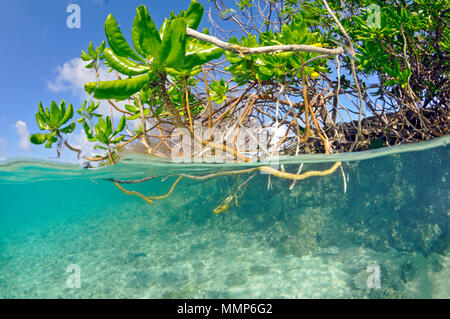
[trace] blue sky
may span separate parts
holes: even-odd
[[[0,83],[0,159],[15,157],[37,157],[45,159],[56,158],[56,149],[46,149],[42,146],[28,145],[22,138],[39,131],[34,118],[40,100],[46,107],[53,99],[59,102],[62,98],[71,103],[77,108],[85,97],[82,91],[82,83],[86,75],[77,60],[82,50],[86,50],[90,41],[97,45],[106,39],[104,32],[104,22],[109,12],[114,15],[127,39],[131,38],[131,29],[136,7],[141,4],[146,4],[156,24],[160,25],[171,9],[176,12],[189,6],[190,0],[139,1],[129,0],[81,0],[77,1],[49,0],[38,1],[34,0],[0,1],[0,38],[2,42],[0,53],[1,72]],[[69,15],[66,10],[70,4],[78,4],[81,10],[81,29],[69,29],[65,23]],[[73,160],[73,153],[66,151],[61,160]],[[207,0],[199,0],[205,7],[209,7]],[[78,127],[75,133],[80,132]]]

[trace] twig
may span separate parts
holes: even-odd
[[[207,78],[207,75],[204,66],[202,65],[201,67],[204,79],[205,85],[206,94],[208,103],[208,112],[209,110],[208,117],[208,128],[211,129],[212,125],[212,103],[211,99],[209,86]]]
[[[184,78],[183,79],[183,89],[185,97],[184,99],[185,101],[185,106],[189,120],[189,123],[191,132],[193,132],[193,125],[190,111],[189,100],[189,94],[187,86],[187,81],[186,77]]]
[[[144,113],[144,109],[140,99],[138,95],[135,95],[139,108],[140,112],[140,117],[143,130],[142,142],[147,149],[147,151],[150,155],[152,152],[151,144],[147,136],[146,131],[147,133],[146,126],[146,122]]]

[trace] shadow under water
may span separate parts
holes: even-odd
[[[216,170],[235,169],[233,165],[177,165],[166,163],[153,163],[133,158],[115,167],[86,171],[73,165],[24,160],[0,163],[0,192],[2,196],[2,210],[0,214],[0,298],[450,298],[449,230],[449,149],[446,136],[444,142],[435,147],[411,151],[400,148],[395,152],[369,154],[365,159],[347,157],[343,164],[346,188],[339,169],[329,176],[309,178],[295,183],[264,174],[256,174],[229,203],[229,208],[217,215],[212,211],[251,175],[220,177],[203,181],[182,179],[170,196],[151,205],[134,196],[124,194],[105,178],[141,178],[151,174],[162,176],[140,184],[123,186],[147,195],[166,194],[174,181],[175,176],[162,180],[169,174],[202,174]],[[302,171],[328,169],[331,163],[315,163],[312,156],[303,166]],[[290,159],[282,163],[286,171],[297,172],[300,163]],[[78,279],[80,288],[73,287]]]

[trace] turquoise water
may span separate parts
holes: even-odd
[[[135,190],[147,195],[161,195],[167,193],[176,177],[164,177],[181,173],[198,175],[239,168],[231,164],[174,164],[130,155],[114,167],[86,170],[74,165],[27,159],[18,159],[0,163],[0,190],[1,198],[0,229],[0,298],[450,298],[449,231],[449,136],[434,141],[355,154],[326,156],[314,155],[280,160],[286,171],[296,173],[300,163],[304,163],[302,171],[328,169],[335,160],[342,160],[346,184],[339,169],[329,176],[310,178],[296,183],[263,174],[256,174],[239,193],[238,207],[232,200],[228,211],[214,215],[213,210],[251,175],[224,176],[202,181],[183,178],[168,198],[155,201],[152,206],[138,197],[124,194],[106,178],[135,179],[152,175],[157,177],[144,183],[132,185],[122,184],[128,190]]]

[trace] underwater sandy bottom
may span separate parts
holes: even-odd
[[[301,257],[283,255],[275,248],[262,245],[259,234],[244,231],[246,224],[239,225],[239,219],[233,213],[223,216],[215,216],[203,225],[176,223],[172,221],[174,213],[165,214],[152,207],[138,203],[128,203],[118,207],[110,207],[101,212],[94,211],[56,220],[46,221],[39,225],[31,225],[2,235],[0,239],[0,298],[359,298],[366,287],[367,265],[379,262],[394,269],[406,259],[413,260],[418,269],[413,279],[405,285],[402,298],[450,298],[450,256],[444,256],[441,270],[433,271],[430,266],[430,256],[395,251],[379,252],[354,246],[346,247],[328,247]],[[69,275],[66,271],[70,264],[77,264],[81,270],[81,289],[68,288],[66,282]],[[383,288],[383,273],[380,281]]]

